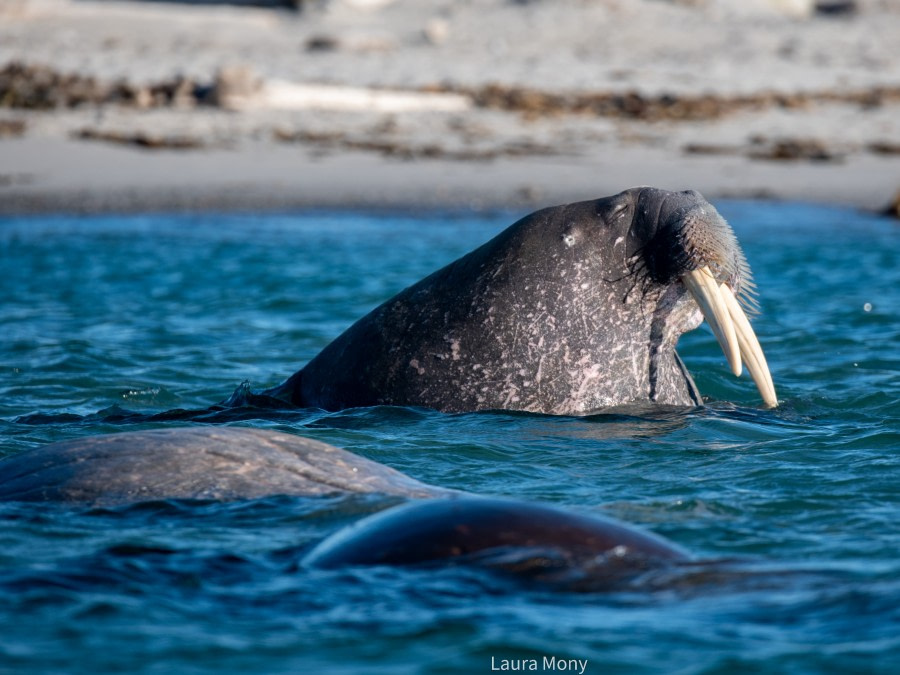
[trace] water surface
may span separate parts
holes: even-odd
[[[755,272],[763,311],[756,324],[783,406],[761,411],[752,381],[731,377],[713,337],[705,327],[683,337],[678,349],[710,403],[705,409],[661,415],[600,415],[578,418],[499,413],[447,415],[419,409],[377,408],[341,412],[232,410],[210,413],[200,422],[265,427],[318,438],[389,465],[430,483],[488,494],[514,496],[614,516],[668,537],[700,558],[730,559],[729,572],[681,576],[615,592],[557,592],[465,568],[306,570],[297,564],[306,548],[342,525],[394,501],[376,497],[308,499],[278,497],[237,503],[157,502],[112,509],[43,505],[0,504],[0,672],[230,672],[429,673],[490,672],[491,660],[556,657],[588,659],[588,673],[892,672],[900,660],[900,498],[900,230],[890,221],[849,211],[804,205],[727,202],[719,206],[735,228]],[[177,409],[200,410],[226,398],[245,380],[255,389],[278,384],[363,313],[397,291],[481,243],[514,220],[511,214],[402,216],[309,213],[276,215],[49,216],[0,219],[0,457],[77,436],[190,423],[147,419],[152,414]]]

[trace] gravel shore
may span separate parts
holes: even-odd
[[[772,198],[845,204],[873,210],[887,208],[900,188],[900,1],[825,2],[794,0],[531,0],[337,0],[301,3],[301,10],[209,4],[58,0],[10,0],[0,5],[0,212],[299,208],[520,208],[595,197],[639,184],[698,189],[708,197]]]

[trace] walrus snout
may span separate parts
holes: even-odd
[[[638,195],[633,233],[643,244],[641,254],[646,271],[653,281],[661,285],[668,285],[680,279],[685,273],[705,265],[714,270],[720,281],[727,282],[738,292],[746,279],[752,289],[750,271],[733,231],[717,210],[698,191],[673,192],[643,187]]]
[[[752,273],[742,250],[732,229],[718,211],[698,191],[671,192],[647,188],[641,190],[638,201],[637,217],[648,218],[656,226],[643,250],[643,263],[649,276],[657,283],[666,285],[680,281],[694,299],[717,339],[733,373],[740,376],[744,363],[758,388],[765,404],[770,407],[777,407],[777,397],[765,357],[748,317],[758,312]]]

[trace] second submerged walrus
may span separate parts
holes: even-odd
[[[690,406],[701,404],[699,392],[674,348],[681,334],[698,326],[706,317],[736,375],[744,361],[767,406],[777,406],[776,394],[763,353],[746,315],[756,309],[750,269],[732,230],[711,204],[695,191],[671,192],[647,187],[630,189],[611,197],[541,210],[519,221],[487,243],[396,295],[354,324],[286,382],[264,393],[301,405],[331,410],[374,405],[414,405],[450,412],[507,409],[556,414],[584,414],[614,406],[649,403]]]
[[[523,501],[475,496],[428,485],[390,468],[323,442],[270,430],[229,427],[179,427],[85,437],[46,445],[0,461],[0,502],[53,502],[108,506],[167,499],[236,500],[276,495],[315,496],[347,494],[382,494],[413,500],[352,524],[321,541],[304,559],[304,565],[327,568],[362,565],[399,565],[452,562],[477,564],[565,583],[569,572],[588,573],[592,579],[612,584],[649,566],[674,564],[688,559],[686,553],[670,542],[629,525],[601,517]]]
[[[86,437],[49,444],[0,461],[0,502],[11,501],[80,503],[105,506],[163,499],[235,500],[277,495],[314,496],[343,493],[372,493],[417,498],[444,496],[455,492],[424,484],[389,467],[313,439],[263,429],[195,426],[146,430]]]

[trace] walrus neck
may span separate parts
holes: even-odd
[[[675,347],[681,334],[698,326],[702,321],[702,316],[691,302],[682,287],[674,285],[668,287],[660,296],[653,312],[649,334],[649,400],[658,403],[681,405],[702,405],[699,392],[690,374],[675,351]]]

